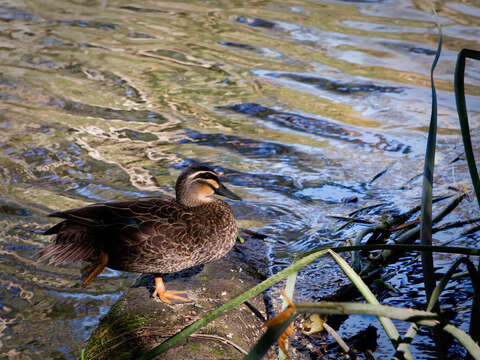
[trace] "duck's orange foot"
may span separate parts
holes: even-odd
[[[182,296],[185,292],[183,291],[167,291],[164,284],[162,277],[155,277],[155,289],[152,295],[154,298],[158,296],[161,301],[168,304],[177,304],[193,302],[186,295]]]
[[[185,294],[185,292],[183,291],[167,291],[161,292],[159,293],[155,290],[153,294],[153,297],[158,296],[159,299],[163,302],[169,304],[178,304],[192,302],[189,298],[185,296],[180,296],[176,294]]]

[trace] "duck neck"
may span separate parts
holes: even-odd
[[[178,198],[177,197],[177,202],[187,207],[196,207],[209,204],[217,200],[218,202],[218,199],[217,199],[212,196],[199,197],[198,195],[193,196],[193,194],[182,194],[185,195]]]

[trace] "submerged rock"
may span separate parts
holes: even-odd
[[[194,302],[190,304],[168,305],[152,298],[154,284],[152,275],[143,275],[133,287],[128,289],[111,309],[107,315],[103,317],[91,336],[84,350],[84,359],[134,359],[158,345],[179,331],[258,283],[262,278],[245,260],[243,250],[252,245],[258,246],[261,242],[252,239],[244,244],[239,244],[228,254],[217,262],[195,267],[179,273],[167,275],[164,279],[168,290],[184,290]],[[261,316],[265,317],[265,301],[261,294],[249,300],[249,304],[258,310],[257,314],[247,305],[243,304],[228,312],[198,331],[183,342],[155,358],[157,359],[187,360],[194,359],[241,359],[245,356],[239,348],[248,351],[263,333]],[[265,359],[273,358],[273,349]]]

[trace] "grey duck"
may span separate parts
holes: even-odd
[[[155,289],[153,296],[157,296],[165,303],[189,301],[178,291],[167,291],[159,273],[171,273],[219,259],[232,248],[236,240],[237,228],[233,213],[229,205],[212,195],[217,194],[236,200],[242,200],[222,184],[216,172],[206,166],[193,166],[184,171],[178,178],[175,187],[176,199],[161,197],[150,197],[138,198],[128,201],[119,201],[93,204],[86,207],[51,213],[47,216],[65,219],[59,223],[45,231],[44,235],[56,234],[54,240],[39,252],[38,262],[49,258],[49,263],[62,264],[84,260],[89,263],[81,269],[82,283],[85,287],[91,282],[107,267],[118,270],[155,274]]]

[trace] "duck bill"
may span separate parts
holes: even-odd
[[[231,191],[222,184],[219,184],[219,187],[215,190],[215,194],[217,194],[228,198],[234,200],[242,200],[240,197]]]

